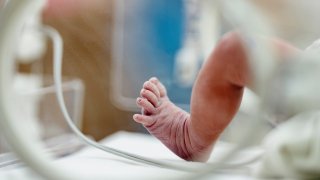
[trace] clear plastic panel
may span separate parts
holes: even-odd
[[[62,114],[56,98],[55,89],[50,78],[48,77],[43,79],[40,76],[27,74],[20,74],[15,77],[14,84],[17,91],[16,103],[17,111],[21,116],[21,123],[25,124],[25,127],[30,128],[32,133],[36,133],[43,141],[46,145],[49,151],[53,152],[58,157],[67,155],[83,146],[82,144],[73,134],[66,123]],[[65,79],[63,86],[63,91],[67,108],[70,113],[71,117],[79,128],[81,128],[82,120],[84,90],[84,86],[82,81],[78,79]],[[11,152],[10,148],[5,139],[0,134],[0,168],[19,164],[19,162]]]
[[[114,45],[113,70],[113,82],[112,86],[113,90],[112,98],[118,107],[128,110],[138,110],[135,104],[135,100],[139,93],[142,86],[145,81],[154,76],[160,79],[167,88],[169,96],[173,102],[177,104],[183,108],[188,110],[191,91],[191,86],[185,87],[178,84],[175,80],[174,74],[175,58],[179,50],[182,46],[184,30],[184,11],[183,0],[170,1],[170,0],[157,1],[141,0],[118,0],[116,4],[115,14],[116,20],[114,32]]]

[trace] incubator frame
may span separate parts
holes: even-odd
[[[36,137],[34,137],[27,131],[21,131],[23,124],[19,123],[17,114],[14,111],[14,107],[11,98],[15,95],[11,89],[11,81],[14,71],[14,48],[27,17],[42,10],[46,0],[10,0],[2,12],[0,18],[0,117],[1,129],[12,148],[19,158],[41,176],[47,179],[89,179],[85,175],[74,170],[68,169],[63,169],[55,165],[51,156],[45,152],[43,146]],[[88,144],[100,149],[119,156],[142,163],[172,169],[189,171],[195,173],[189,176],[176,176],[168,177],[168,175],[162,176],[156,173],[155,177],[166,179],[174,178],[175,179],[180,178],[184,179],[188,178],[203,177],[221,168],[240,166],[243,164],[233,164],[223,163],[209,164],[199,167],[192,167],[175,164],[137,156],[100,145],[95,142],[89,141],[86,138],[71,122],[69,115],[64,106],[63,97],[61,93],[61,69],[62,41],[58,34],[54,29],[46,27],[40,27],[44,31],[53,39],[55,48],[55,77],[57,96],[66,119],[73,131],[84,141]],[[255,37],[248,36],[254,29],[265,34],[272,34],[269,26],[261,22],[260,18],[262,17],[250,4],[242,0],[230,2],[228,1],[217,1],[217,3],[223,10],[222,14],[232,23],[236,25],[240,25],[240,29],[244,32],[245,36],[244,43],[247,39]],[[262,42],[255,40],[262,45],[257,47],[254,52],[248,51],[255,61],[251,61],[252,68],[257,76],[255,84],[259,95],[264,96],[265,85],[275,68],[276,62],[270,59],[274,59],[272,50],[266,42]],[[245,140],[240,145],[228,153],[221,160],[227,162],[234,153],[245,146]],[[255,122],[262,118],[257,114],[253,116],[257,118]],[[253,130],[257,123],[253,123],[249,129]],[[245,16],[248,12],[257,16]],[[250,131],[248,131],[244,139],[250,136]],[[252,18],[249,25],[246,19]],[[110,178],[120,178],[118,177],[107,177]],[[262,103],[261,109],[264,107]]]

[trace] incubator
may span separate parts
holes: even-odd
[[[220,0],[182,0],[176,1],[118,0],[114,2],[113,54],[111,68],[112,77],[111,84],[112,89],[111,98],[116,106],[127,111],[136,111],[135,98],[143,82],[151,76],[156,76],[163,81],[173,102],[188,111],[192,86],[200,68],[222,34],[235,28],[241,32],[243,42],[250,60],[250,67],[254,75],[253,92],[247,89],[238,114],[216,144],[208,163],[185,162],[175,156],[149,136],[133,133],[119,132],[98,143],[81,132],[81,114],[85,87],[81,80],[62,77],[63,41],[58,31],[51,27],[42,24],[41,14],[46,4],[46,0],[9,0],[0,2],[0,127],[1,131],[0,142],[0,179],[203,179],[307,178],[320,178],[320,145],[319,86],[317,80],[320,70],[319,41],[306,48],[311,42],[320,37],[320,24],[317,19],[320,7],[319,1],[264,1],[238,0],[233,2]],[[19,74],[16,69],[17,60],[30,62],[41,57],[46,50],[46,38],[52,42],[54,67],[53,82],[44,83],[46,78],[39,73],[32,75]],[[260,36],[267,37],[277,36],[286,39],[296,46],[305,50],[283,62],[271,45]],[[281,7],[284,11],[271,11]],[[74,153],[79,147],[84,150]],[[56,119],[65,120],[59,123]]]

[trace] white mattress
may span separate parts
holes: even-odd
[[[188,173],[174,170],[170,170],[137,163],[90,147],[86,147],[80,151],[69,156],[56,160],[57,165],[73,170],[73,172],[80,172],[88,175],[92,175],[93,179],[97,179],[94,177],[107,177],[104,179],[109,179],[110,177],[120,179],[161,179],[159,178],[167,179],[171,176],[174,180],[180,177],[185,180],[185,177],[191,175]],[[204,163],[185,162],[171,152],[155,138],[149,135],[125,132],[119,132],[107,137],[101,141],[101,143],[124,151],[143,156],[167,161],[176,163],[187,164],[191,166],[204,165]],[[250,165],[245,167],[223,171],[224,172],[215,175],[211,175],[204,179],[212,179],[212,176],[219,176],[219,179],[252,179],[251,174],[255,164]],[[27,168],[22,167],[14,169],[6,170],[0,170],[0,179],[34,179],[39,178]],[[220,157],[232,147],[232,145],[224,142],[218,142],[216,145],[209,162],[217,161]],[[249,150],[244,151],[239,155],[233,158],[233,162],[242,162],[253,158],[263,152],[258,148],[254,148]]]

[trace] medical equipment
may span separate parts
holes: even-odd
[[[2,104],[4,110],[9,110],[9,112],[13,110],[12,108],[6,109],[12,105],[8,97],[13,96],[7,88],[11,86],[7,79],[12,73],[11,69],[13,64],[12,57],[13,53],[12,51],[15,40],[10,38],[18,37],[19,31],[23,26],[24,19],[21,17],[25,17],[26,13],[31,12],[38,12],[44,2],[42,1],[34,1],[30,2],[24,1],[13,1],[15,0],[9,2],[5,10],[8,9],[8,11],[4,11],[1,17],[7,19],[0,22],[7,28],[2,29],[1,38],[2,44],[10,44],[2,48],[2,52],[3,60],[8,59],[6,55],[10,55],[9,57],[10,61],[4,61],[1,67],[11,67],[9,68],[4,68],[7,70],[2,71],[2,81],[3,85],[1,87],[3,100],[4,104]],[[45,177],[49,178],[70,179],[66,173],[57,173],[66,171],[54,166],[50,161],[48,156],[43,152],[40,144],[35,144],[29,147],[28,143],[31,138],[28,140],[12,123],[16,123],[10,119],[16,119],[15,114],[7,114],[7,111],[5,111],[0,114],[8,117],[1,118],[3,121],[2,127],[12,127],[4,130],[7,138],[11,144],[13,148],[23,161],[24,161],[32,167],[39,173]],[[97,144],[83,136],[71,122],[67,111],[63,102],[63,98],[61,92],[61,76],[59,75],[61,70],[61,58],[62,42],[57,33],[53,29],[45,28],[44,31],[53,39],[55,52],[54,51],[55,65],[55,80],[57,84],[56,88],[58,93],[57,95],[61,106],[71,128],[84,140],[88,143],[106,151],[123,156],[150,164],[181,169],[182,166],[177,166],[165,163],[159,161],[151,160],[135,156],[106,147]],[[16,31],[12,31],[11,27],[19,27]],[[11,136],[10,133],[17,133],[17,136]],[[31,159],[29,158],[36,156],[38,158]],[[6,54],[10,51],[12,54]],[[9,16],[12,12],[13,16]],[[51,169],[50,172],[46,170]]]
[[[120,0],[115,2],[115,6],[114,17],[116,22],[113,31],[113,53],[111,74],[112,76],[112,93],[111,98],[116,106],[121,109],[128,111],[138,111],[136,104],[136,97],[144,80],[154,76],[160,79],[167,88],[168,94],[173,102],[183,109],[188,110],[189,106],[191,90],[190,84],[186,86],[179,82],[179,78],[175,72],[176,66],[175,58],[183,43],[184,39],[184,24],[188,22],[184,16],[185,0],[178,0],[173,2],[169,0],[158,1],[138,0]],[[196,68],[192,67],[194,74],[199,68],[198,64]],[[199,60],[191,61],[197,63]],[[157,7],[155,10],[153,7]]]
[[[177,54],[175,60],[175,77],[178,83],[182,84],[184,86],[192,86],[195,79],[202,59],[205,59],[201,57],[200,36],[200,14],[201,10],[200,5],[201,1],[191,0],[185,0],[185,8],[186,14],[185,30],[183,42],[182,47]]]
[[[184,0],[185,4],[185,29],[184,36],[182,46],[176,55],[175,60],[175,81],[182,86],[192,86],[193,82],[194,82],[201,65],[210,55],[211,51],[218,39],[219,34],[223,30],[219,28],[219,15],[215,5],[215,1],[205,0],[200,1],[192,0]]]
[[[37,0],[30,1],[24,0],[10,0],[0,17],[1,28],[0,31],[0,66],[1,70],[0,79],[0,105],[1,127],[15,152],[24,162],[42,176],[49,179],[86,179],[90,178],[73,170],[60,168],[54,165],[51,158],[47,153],[43,151],[43,146],[39,143],[37,139],[27,132],[21,132],[20,129],[24,124],[17,124],[18,117],[14,112],[14,108],[10,98],[15,95],[10,90],[10,79],[13,73],[13,48],[25,21],[29,14],[39,12],[45,1]],[[255,61],[252,62],[257,78],[255,82],[258,94],[262,96],[262,101],[266,93],[266,85],[270,80],[268,79],[273,73],[277,64],[270,48],[265,43],[255,39],[252,35],[254,30],[268,35],[272,34],[269,29],[265,24],[260,22],[261,18],[255,10],[249,4],[244,1],[230,2],[221,1],[222,8],[225,10],[223,15],[231,22],[241,27],[245,35],[245,42],[263,43],[261,45],[257,45],[250,54]],[[86,143],[105,151],[142,163],[173,169],[193,171],[195,172],[194,176],[199,176],[206,175],[214,170],[242,165],[247,162],[236,164],[228,164],[227,161],[235,151],[244,147],[245,142],[226,155],[222,160],[227,162],[216,163],[198,167],[171,163],[164,161],[149,159],[100,145],[84,136],[73,124],[64,103],[64,99],[61,90],[61,69],[62,41],[59,35],[54,29],[47,27],[40,27],[38,28],[52,38],[54,46],[55,70],[55,78],[58,100],[68,123],[75,133],[81,137]],[[247,17],[244,15],[249,11],[258,16],[250,17],[250,24],[247,23]],[[256,126],[259,121],[253,121],[251,129]],[[261,119],[261,115],[257,114],[253,118]],[[167,175],[162,178],[170,179]],[[155,177],[160,178],[158,173]],[[172,176],[172,178],[177,178],[177,176]],[[232,12],[231,15],[226,14]]]
[[[171,101],[183,109],[189,111],[190,98],[192,85],[199,70],[203,62],[209,55],[221,32],[219,25],[219,15],[215,1],[207,0],[203,1],[185,0],[178,0],[174,2],[168,0],[160,1],[136,0],[120,0],[115,2],[115,9],[114,14],[115,22],[113,30],[113,53],[111,74],[112,76],[112,91],[111,98],[114,105],[121,109],[128,111],[138,111],[135,101],[137,95],[143,82],[147,79],[154,76],[160,79],[166,87]]]

